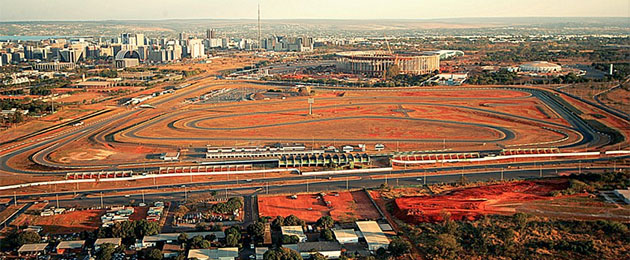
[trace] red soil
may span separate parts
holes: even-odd
[[[514,206],[529,201],[552,199],[549,192],[566,188],[568,184],[565,180],[559,180],[557,181],[527,181],[507,183],[477,187],[459,189],[441,195],[405,197],[399,198],[394,201],[394,213],[396,217],[410,223],[429,222],[436,222],[443,221],[444,212],[450,213],[452,220],[461,220],[465,219],[472,220],[476,219],[483,215],[492,214],[512,214],[516,211]]]
[[[374,219],[379,218],[379,213],[370,201],[364,191],[355,191],[353,192],[339,192],[339,196],[335,196],[331,193],[324,196],[324,201],[320,199],[318,194],[299,194],[297,199],[292,199],[288,196],[267,196],[258,198],[259,210],[259,215],[272,217],[281,216],[286,217],[290,215],[294,215],[303,220],[309,223],[313,223],[323,216],[331,216],[335,221],[346,222],[365,219]],[[326,205],[325,201],[330,201],[330,207]]]

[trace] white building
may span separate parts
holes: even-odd
[[[342,244],[353,243],[358,243],[358,237],[357,235],[353,229],[341,229],[337,230],[333,230],[334,235],[337,241]]]
[[[307,239],[306,235],[304,233],[302,226],[282,226],[281,229],[283,235],[293,236],[293,235],[298,237],[299,238],[299,242],[305,242]]]
[[[200,58],[205,57],[205,48],[203,43],[201,39],[192,39],[188,41],[187,49],[188,47],[189,54],[191,58]]]
[[[232,260],[237,259],[239,255],[237,247],[231,247],[229,248],[205,249],[193,249],[189,250],[188,255],[188,259],[209,260]]]
[[[377,222],[373,221],[357,221],[356,224],[360,231],[359,236],[364,238],[368,245],[369,250],[374,252],[380,248],[387,248],[389,244],[389,240],[383,232]]]

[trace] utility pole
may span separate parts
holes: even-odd
[[[307,177],[306,182],[306,191],[308,194],[309,190],[309,180]]]
[[[349,190],[349,177],[346,177],[346,190]]]
[[[58,194],[56,194],[56,207],[59,208],[60,206],[59,205],[59,201]]]
[[[501,180],[503,183],[504,179],[504,170],[505,169],[501,168]]]
[[[144,192],[142,189],[142,202],[145,203],[145,199]]]
[[[543,173],[542,164],[540,166],[540,170],[539,177],[542,178],[543,177]]]
[[[578,161],[578,174],[581,174],[581,161]]]
[[[103,202],[103,192],[100,192],[100,199],[101,209],[105,208],[104,207]]]
[[[187,202],[187,188],[185,185],[184,189],[185,187],[185,202]]]
[[[14,205],[18,206],[17,205],[17,198],[15,190],[14,192]]]

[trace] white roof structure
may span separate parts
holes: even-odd
[[[346,243],[358,243],[358,237],[356,233],[353,229],[340,229],[336,230],[333,230],[334,235],[338,242],[343,244]]]
[[[368,245],[370,251],[375,251],[379,248],[385,248],[389,245],[389,241],[381,229],[377,222],[373,221],[358,221],[356,223],[361,233],[361,236],[364,237]]]
[[[625,203],[630,204],[630,190],[626,189],[627,190],[619,189],[618,190],[614,190],[615,193],[624,200]]]
[[[302,242],[306,240],[306,236],[304,233],[302,226],[282,226],[281,229],[283,235],[287,235],[290,236],[294,235],[299,237],[300,238],[300,242]]]
[[[188,254],[188,258],[195,258],[199,260],[232,260],[238,257],[238,247],[230,247],[228,248],[206,249],[193,249],[189,250]]]
[[[35,243],[33,244],[25,244],[21,246],[18,250],[18,253],[27,252],[37,252],[44,251],[45,249],[48,245],[48,243]]]
[[[83,247],[85,243],[85,240],[79,240],[77,241],[61,241],[56,247],[57,250],[62,249],[78,249]]]

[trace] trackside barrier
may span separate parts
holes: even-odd
[[[611,155],[626,154],[630,154],[630,151],[625,151],[621,150],[619,151],[606,151],[605,154],[607,155]]]
[[[364,169],[348,170],[330,171],[310,172],[302,172],[299,174],[307,176],[324,175],[343,174],[362,173],[383,172],[389,171],[393,170],[392,166],[387,168],[382,168]]]
[[[511,159],[526,158],[554,157],[564,157],[587,156],[596,156],[600,155],[600,152],[583,152],[581,153],[563,153],[541,154],[529,154],[507,155],[503,155],[491,157],[476,158],[468,159],[436,160],[414,161],[408,161],[393,159],[391,163],[400,164],[428,164],[442,162],[450,163],[457,162],[481,162],[490,161]]]

